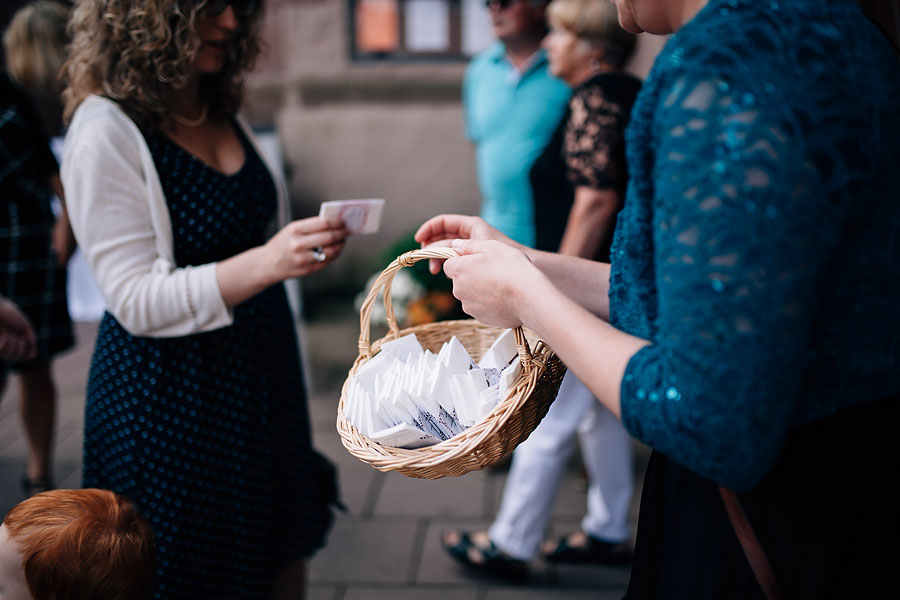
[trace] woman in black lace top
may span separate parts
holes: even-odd
[[[611,20],[603,33],[586,30],[587,21],[571,10],[578,2],[562,2],[549,12],[552,28],[545,41],[553,74],[565,80],[575,90],[567,111],[550,142],[531,170],[531,180],[534,193],[537,245],[539,249],[607,261],[616,217],[624,198],[627,175],[624,147],[624,133],[634,101],[640,88],[640,81],[622,70],[624,64],[634,51],[635,39]],[[592,7],[597,11],[615,10],[604,5]]]
[[[635,48],[635,36],[620,28],[616,10],[610,3],[587,0],[554,0],[547,9],[551,30],[545,40],[551,72],[574,88],[568,109],[551,142],[532,169],[538,247],[550,251],[608,262],[616,217],[623,204],[628,175],[625,153],[625,131],[641,82],[622,70]],[[559,447],[572,447],[572,437],[577,437],[588,474],[588,510],[579,530],[543,547],[546,559],[559,562],[623,563],[630,556],[625,541],[630,535],[629,508],[633,489],[631,440],[620,423],[595,398],[574,374],[567,374],[543,432],[544,449],[551,440]]]

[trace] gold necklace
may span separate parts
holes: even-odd
[[[202,124],[206,121],[208,114],[208,103],[204,102],[201,108],[200,115],[194,119],[189,119],[179,114],[173,110],[171,114],[175,120],[187,127],[196,127]]]

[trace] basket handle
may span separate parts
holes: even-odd
[[[370,338],[370,322],[372,310],[379,292],[383,287],[383,299],[390,331],[387,337],[395,339],[400,337],[400,331],[393,309],[391,297],[391,288],[394,277],[401,268],[411,266],[422,259],[447,259],[459,256],[457,252],[451,248],[432,248],[415,250],[404,253],[389,264],[379,276],[372,286],[360,309],[360,334],[358,346],[360,354],[368,359],[372,357]],[[513,331],[521,363],[523,368],[531,364],[532,356],[522,326],[516,326]]]

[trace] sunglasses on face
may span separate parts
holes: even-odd
[[[217,16],[222,14],[228,6],[232,7],[236,17],[243,19],[249,18],[255,14],[260,7],[260,0],[209,0],[206,4],[203,10],[206,14]]]

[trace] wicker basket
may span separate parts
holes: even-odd
[[[508,393],[486,417],[465,431],[436,445],[412,450],[383,446],[370,440],[344,418],[344,407],[352,378],[359,368],[378,351],[382,343],[414,332],[422,347],[436,353],[444,343],[456,336],[475,360],[479,360],[503,330],[470,319],[425,324],[399,330],[393,311],[390,292],[393,278],[397,271],[422,259],[455,257],[457,252],[448,248],[409,251],[393,261],[377,279],[362,306],[358,357],[351,368],[342,389],[337,418],[337,428],[344,446],[352,455],[382,471],[396,471],[411,477],[430,479],[461,475],[488,466],[501,458],[526,439],[544,416],[556,396],[566,368],[547,345],[524,332],[520,326],[514,330],[522,371]],[[370,317],[375,300],[381,287],[390,330],[384,338],[370,344]]]

